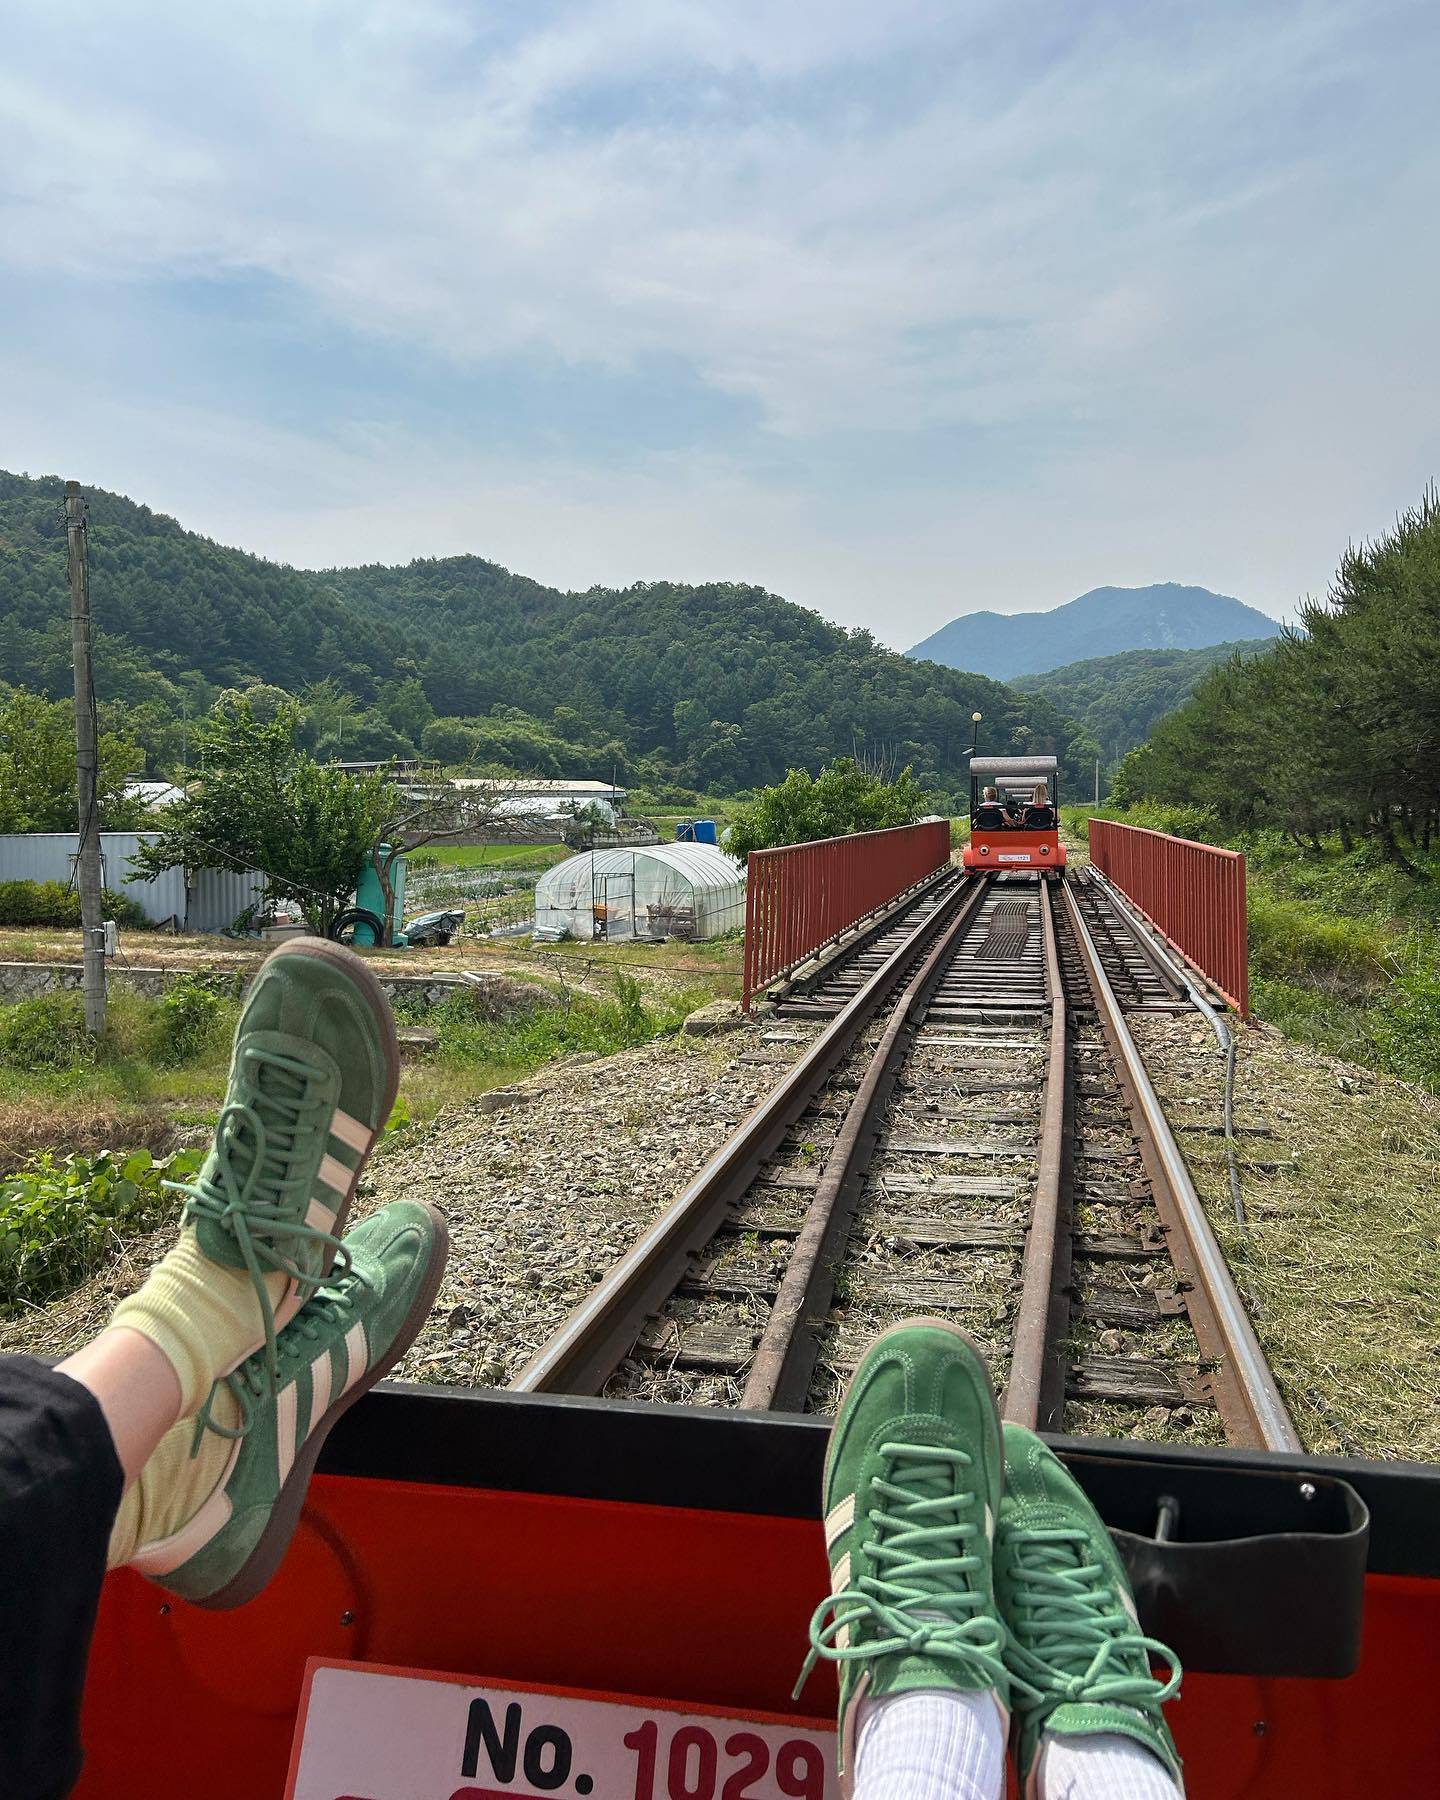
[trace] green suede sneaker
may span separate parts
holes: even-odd
[[[1118,1552],[1093,1506],[1050,1450],[1032,1432],[1011,1423],[1004,1427],[1005,1493],[1000,1505],[995,1557],[996,1593],[1011,1638],[1005,1656],[1017,1686],[1017,1770],[1024,1796],[1039,1792],[1037,1776],[1043,1734],[1072,1735],[1122,1733],[1150,1749],[1179,1785],[1182,1765],[1160,1709],[1180,1686],[1181,1666],[1167,1646],[1140,1633],[1132,1595]],[[1171,1674],[1163,1683],[1151,1675],[1152,1656],[1168,1665]]]
[[[211,1427],[236,1440],[218,1484],[186,1525],[170,1537],[141,1546],[129,1565],[187,1600],[213,1609],[235,1607],[254,1597],[274,1574],[294,1533],[311,1475],[325,1439],[341,1415],[400,1360],[424,1324],[439,1288],[448,1255],[448,1231],[442,1214],[429,1205],[404,1199],[387,1205],[356,1227],[345,1240],[347,1266],[336,1271],[279,1336],[273,1382],[261,1351],[246,1361],[221,1384],[234,1398],[239,1423],[233,1431],[213,1422]]]
[[[839,1664],[839,1774],[844,1794],[853,1791],[855,1718],[860,1700],[923,1687],[995,1692],[1002,1725],[1007,1723],[1011,1681],[1002,1657],[1005,1633],[997,1615],[992,1584],[992,1541],[1002,1482],[1002,1449],[995,1399],[984,1361],[966,1335],[944,1320],[919,1318],[896,1324],[873,1341],[854,1374],[832,1431],[824,1479],[825,1528],[833,1591],[810,1620],[810,1648],[796,1693],[820,1656]]]
[[[351,951],[324,939],[302,938],[282,944],[269,956],[251,987],[236,1032],[227,1095],[218,1120],[214,1147],[192,1181],[173,1185],[185,1198],[184,1217],[205,1256],[220,1266],[248,1270],[260,1299],[267,1353],[273,1362],[276,1334],[330,1272],[361,1170],[394,1105],[400,1061],[390,1006],[376,978]],[[291,1285],[279,1306],[273,1309],[263,1277],[274,1270],[288,1275]]]

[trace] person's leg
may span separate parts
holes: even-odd
[[[1141,1634],[1124,1569],[1109,1533],[1079,1486],[1034,1432],[1006,1424],[1004,1484],[996,1537],[996,1594],[1009,1637],[1005,1658],[1015,1686],[1018,1733],[1017,1768],[1025,1800],[1175,1800],[1183,1793],[1180,1762],[1161,1707],[1180,1687],[1180,1663],[1166,1646]],[[1164,1683],[1151,1675],[1151,1658],[1169,1665],[1170,1677]]]
[[[835,1421],[826,1465],[824,1506],[833,1591],[811,1620],[807,1673],[819,1656],[837,1662],[840,1682],[838,1759],[842,1793],[864,1800],[1000,1800],[1011,1681],[1002,1658],[1005,1635],[993,1602],[992,1549],[1002,1470],[1000,1427],[985,1363],[967,1337],[943,1320],[915,1319],[887,1330],[867,1348]]]
[[[1184,1793],[1179,1782],[1157,1755],[1131,1737],[1117,1733],[1101,1733],[1084,1737],[1046,1732],[1035,1772],[1035,1792],[1043,1800],[1176,1800]]]
[[[856,1734],[854,1800],[998,1800],[1004,1786],[1006,1723],[992,1694],[928,1688],[860,1702]]]
[[[57,1365],[56,1372],[86,1388],[101,1408],[126,1484],[133,1480],[171,1426],[182,1416],[181,1382],[171,1361],[151,1340],[129,1327],[106,1328],[96,1339]]]
[[[63,1794],[78,1769],[77,1717],[88,1647],[111,1533],[143,1532],[148,1517],[181,1515],[217,1483],[216,1452],[178,1458],[174,1435],[232,1370],[247,1368],[247,1387],[275,1396],[280,1333],[331,1274],[360,1170],[393,1105],[399,1060],[388,1004],[369,970],[340,946],[302,941],[272,954],[252,985],[237,1031],[227,1094],[211,1153],[187,1185],[181,1238],[95,1341],[52,1370],[27,1358],[0,1359],[0,1526],[7,1568],[0,1590],[0,1794]],[[365,1355],[357,1350],[356,1379],[366,1374]],[[247,1361],[263,1350],[263,1370]]]
[[[101,1407],[84,1387],[30,1357],[0,1357],[0,1697],[0,1794],[43,1800],[66,1793],[79,1772],[78,1708],[105,1562],[106,1543],[123,1485],[123,1472]]]
[[[192,1603],[214,1608],[238,1606],[259,1593],[281,1561],[297,1526],[306,1489],[325,1439],[342,1414],[400,1360],[428,1317],[446,1265],[449,1235],[443,1215],[429,1204],[402,1199],[381,1208],[346,1234],[344,1261],[278,1338],[273,1379],[265,1355],[258,1352],[217,1387],[206,1409],[211,1430],[185,1419],[169,1431],[124,1498],[109,1543],[109,1566],[127,1564]]]

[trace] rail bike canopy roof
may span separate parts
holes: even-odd
[[[971,759],[970,772],[976,779],[990,781],[1013,781],[1019,783],[1029,783],[1054,777],[1059,769],[1057,759],[1054,755],[1021,757],[975,757]]]

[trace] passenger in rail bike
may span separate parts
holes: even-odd
[[[239,1605],[261,1591],[287,1551],[322,1443],[343,1411],[396,1364],[420,1331],[440,1284],[449,1245],[443,1215],[425,1203],[397,1200],[344,1230],[358,1175],[392,1105],[398,1060],[388,1006],[364,964],[337,946],[302,939],[277,949],[255,979],[237,1030],[230,1085],[211,1152],[184,1194],[180,1239],[93,1341],[54,1368],[27,1356],[0,1357],[0,1794],[7,1800],[58,1800],[80,1773],[79,1708],[104,1571],[127,1564],[186,1600],[217,1608]],[[1000,1800],[1011,1716],[1024,1791],[1059,1800],[1175,1800],[1180,1768],[1159,1707],[1178,1685],[1178,1667],[1164,1647],[1139,1634],[1123,1572],[1101,1521],[1039,1438],[999,1423],[984,1363],[963,1335],[944,1322],[917,1319],[886,1332],[867,1350],[834,1426],[823,1501],[834,1591],[811,1620],[811,1654],[841,1665],[841,1785],[864,1800]],[[1150,1676],[1152,1654],[1172,1669],[1165,1683]]]
[[[1044,781],[1037,783],[1031,800],[1024,808],[1021,823],[1025,830],[1051,830],[1056,828],[1056,815],[1048,799],[1048,790]]]
[[[1006,808],[1001,802],[996,787],[985,787],[973,821],[974,828],[986,831],[1004,829],[1010,822]]]

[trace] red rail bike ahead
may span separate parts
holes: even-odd
[[[1058,766],[1055,756],[971,758],[970,838],[963,855],[964,867],[977,870],[1056,869],[1065,867],[1066,855],[1058,834]],[[1045,786],[1052,825],[1034,829],[1024,824],[1026,808],[1031,806],[1041,783]],[[998,803],[988,806],[982,796],[989,787],[997,791]]]

